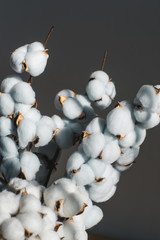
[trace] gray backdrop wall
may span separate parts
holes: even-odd
[[[82,93],[84,92],[86,83],[91,72],[100,68],[103,52],[106,47],[108,51],[108,56],[105,70],[113,79],[116,85],[117,93],[116,101],[112,104],[112,108],[118,100],[133,99],[137,91],[142,84],[160,84],[160,1],[156,0],[87,0],[83,1],[69,0],[40,0],[28,1],[16,0],[12,1],[6,0],[0,0],[0,77],[1,81],[6,75],[13,73],[9,66],[8,62],[10,54],[14,49],[24,44],[32,42],[36,40],[43,41],[51,25],[55,24],[55,30],[47,45],[50,55],[48,65],[44,74],[34,80],[33,87],[36,91],[39,108],[43,114],[52,115],[56,112],[53,103],[54,96],[61,88],[69,88]],[[156,240],[160,239],[160,142],[160,127],[156,127],[155,129],[148,131],[147,138],[141,148],[141,151],[136,164],[127,172],[122,175],[117,191],[114,197],[106,203],[100,204],[104,212],[104,217],[100,224],[90,231],[102,234],[112,236],[118,239],[139,240]],[[60,162],[59,171],[62,176],[65,162],[71,151],[65,151]],[[101,113],[104,118],[108,110]],[[27,75],[24,75],[24,79],[27,79]]]

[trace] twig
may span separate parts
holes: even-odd
[[[44,185],[46,188],[49,182],[52,171],[56,166],[56,163],[60,155],[60,151],[61,152],[59,147],[58,146],[55,154],[52,160],[51,161],[48,175],[45,183]]]
[[[107,54],[107,50],[105,50],[105,51],[102,63],[101,70],[103,71],[106,60]]]
[[[33,80],[33,76],[32,78],[31,74],[28,80],[28,84],[31,85]]]
[[[50,37],[52,32],[53,32],[54,28],[54,26],[52,26],[43,44],[44,48],[45,47],[47,42]]]

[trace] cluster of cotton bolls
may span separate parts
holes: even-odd
[[[29,181],[17,178],[13,178],[9,183],[7,188],[0,193],[0,233],[2,239],[15,240],[34,240],[38,239],[45,240],[61,240],[59,239],[71,240],[78,239],[76,240],[87,239],[87,235],[86,230],[98,223],[103,218],[103,214],[100,208],[94,205],[89,198],[88,193],[84,187],[75,185],[70,179],[64,178],[58,180],[48,188],[45,188],[34,181]]]

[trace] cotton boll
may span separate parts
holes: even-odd
[[[25,119],[29,119],[36,123],[36,122],[40,121],[41,117],[41,114],[39,110],[35,108],[30,108],[32,109],[28,109],[30,110],[28,111],[23,115]]]
[[[86,129],[87,132],[92,133],[103,133],[105,126],[105,120],[99,117],[94,118],[87,126]]]
[[[122,150],[122,153],[120,157],[117,161],[120,165],[126,165],[130,164],[135,160],[139,153],[139,147],[134,147],[132,148],[124,148],[120,149]]]
[[[107,128],[108,127],[106,127],[103,133],[104,133],[105,141],[106,144],[110,144],[110,142],[115,141],[117,141],[118,143],[117,137],[116,137],[109,132]]]
[[[14,111],[14,102],[10,95],[6,93],[0,93],[0,116],[6,116],[11,115]]]
[[[8,135],[16,133],[15,132],[15,128],[11,119],[7,118],[2,116],[1,118],[0,116],[0,137],[3,137]]]
[[[9,93],[13,86],[19,82],[23,80],[17,75],[12,75],[10,76],[9,76],[2,81],[1,86],[1,91],[4,93]]]
[[[135,125],[136,139],[135,145],[138,146],[139,146],[144,142],[146,135],[146,129],[145,129],[138,125]]]
[[[41,51],[37,51],[35,52],[28,52],[25,57],[25,62],[27,67],[26,71],[32,76],[34,77],[38,76],[42,73],[43,73],[47,64],[47,56],[45,52]]]
[[[136,140],[136,132],[134,131],[129,132],[124,138],[123,138],[119,140],[119,143],[120,147],[130,147],[134,145]]]
[[[76,182],[75,183],[79,186],[82,186],[87,185],[93,182],[95,178],[95,175],[90,166],[86,163],[87,164],[82,164],[80,168],[77,170],[76,168],[73,174],[72,175],[72,180]]]
[[[38,41],[34,42],[28,45],[27,52],[33,52],[40,51],[44,51],[45,49],[44,45],[40,42],[36,42]]]
[[[66,193],[71,193],[76,191],[77,190],[77,186],[75,184],[71,179],[66,178],[62,178],[57,180],[56,179],[55,183],[58,187],[59,186],[62,190],[63,191]],[[84,189],[83,187],[79,187],[80,189]]]
[[[64,100],[62,111],[63,109],[63,112],[64,116],[72,120],[77,118],[80,117],[83,111],[83,109],[79,102],[74,98],[68,98],[65,102]]]
[[[21,223],[17,218],[13,217],[8,219],[3,222],[0,228],[1,228],[1,231],[4,238],[8,240],[24,240],[24,229]]]
[[[0,193],[0,212],[6,212],[13,215],[17,213],[18,211],[19,205],[20,195],[16,195],[13,193],[6,190],[5,190]]]
[[[30,194],[29,194],[22,196],[20,200],[20,211],[19,211],[20,213],[31,212],[40,212],[41,210],[41,203],[39,199],[38,199],[34,196]]]
[[[7,182],[11,179],[18,176],[20,172],[20,162],[18,157],[11,157],[13,158],[8,158],[2,162],[1,167],[0,167],[2,175],[4,176],[7,181]]]
[[[106,163],[110,164],[116,161],[120,156],[120,148],[118,142],[119,141],[114,140],[116,141],[111,141],[110,143],[106,143],[104,148],[102,152],[102,160]]]
[[[11,216],[8,212],[7,212],[0,212],[0,225],[6,220],[12,217]]]
[[[114,83],[112,81],[108,82],[108,83],[105,87],[105,94],[106,94],[113,99],[114,99],[116,95],[116,91]]]
[[[146,129],[150,129],[158,125],[160,121],[160,118],[158,114],[156,113],[151,113],[150,117],[146,122],[142,123],[141,124],[142,127]]]
[[[43,222],[41,216],[36,212],[29,212],[25,213],[21,213],[17,215],[17,219],[19,219],[19,220],[22,224],[26,231],[30,232],[31,233],[35,233],[37,234],[41,232],[43,225],[42,226]]]
[[[14,113],[14,117],[16,117],[18,115],[19,111],[23,116],[30,110],[31,106],[31,105],[28,104],[28,105],[20,103],[15,103]]]
[[[94,133],[88,136],[83,139],[83,149],[87,156],[94,158],[96,158],[100,153],[103,149],[104,148],[105,140],[104,135],[101,133]]]
[[[18,73],[22,73],[24,70],[25,69],[24,66],[23,62],[25,58],[25,56],[27,52],[28,44],[27,44],[23,46],[18,48],[11,54],[10,61],[10,65],[12,69]]]
[[[100,81],[105,85],[107,85],[109,81],[109,77],[108,74],[103,71],[99,70],[97,71],[96,71],[91,74],[89,79],[92,80],[90,79],[95,79]]]
[[[14,157],[18,155],[18,151],[16,143],[10,138],[8,137],[1,137],[0,140],[0,155],[1,153],[2,157],[7,158]]]
[[[20,157],[21,171],[22,171],[25,176],[25,177],[27,180],[31,180],[35,178],[35,175],[38,171],[40,167],[40,163],[38,157],[34,154],[31,152],[26,151],[24,152],[20,155]]]
[[[71,97],[69,98],[74,98],[75,96],[75,94],[72,90],[68,89],[63,89],[65,90],[60,90],[62,91],[58,92],[54,100],[54,102],[56,109],[61,110],[62,109],[62,105],[59,100],[59,96],[64,96],[68,98]]]
[[[85,209],[85,210],[82,215],[83,221],[84,221],[85,229],[89,229],[96,225],[101,221],[103,217],[103,213],[101,209],[97,206],[93,205],[89,206],[88,205]]]
[[[79,225],[74,223],[72,220],[69,220],[65,222],[64,225],[63,230],[64,228],[64,240],[87,240],[87,233],[83,230],[81,229]]]
[[[132,119],[131,113],[130,112],[127,108],[127,107],[119,106],[121,107],[116,108],[109,112],[108,116],[107,114],[107,120],[106,118],[107,123],[107,127],[110,133],[111,133],[116,136],[117,135],[124,136],[130,132],[130,131],[134,130],[134,123]]]
[[[20,148],[25,148],[31,140],[32,141],[36,136],[36,125],[32,120],[28,119],[23,119],[19,124],[17,130],[18,137],[19,143]]]
[[[42,206],[41,209],[41,213],[43,216],[43,230],[50,230],[54,229],[55,225],[56,225],[57,217],[57,216],[54,211],[49,208],[45,206]]]
[[[109,107],[110,103],[111,105],[111,100],[109,96],[107,95],[103,95],[100,100],[99,100],[95,102],[95,106],[102,110],[107,109],[105,108]]]
[[[143,85],[139,90],[136,96],[136,98],[140,103],[141,106],[150,111],[156,111],[158,103],[157,101],[157,97],[154,87],[149,85]]]
[[[55,231],[47,230],[48,231],[44,231],[40,233],[40,239],[43,240],[60,240],[59,236],[58,235]]]
[[[39,139],[38,143],[34,146],[38,147],[47,145],[52,139],[53,135],[53,133],[52,128],[44,123],[40,123],[42,122],[40,121],[37,126],[36,135],[36,137],[37,135]]]
[[[116,186],[112,186],[111,190],[108,192],[110,193],[108,193],[104,196],[103,197],[102,199],[101,197],[101,202],[103,202],[107,201],[111,198],[112,198],[116,191],[117,187]],[[98,200],[98,202],[99,202],[99,201]]]
[[[65,125],[64,121],[57,115],[53,115],[52,118],[55,124],[56,124],[56,128],[62,129]]]
[[[50,128],[51,126],[52,131],[56,129],[56,125],[52,118],[47,116],[42,116],[42,118],[41,118],[39,123],[41,124],[45,124],[49,126]]]
[[[19,103],[28,104],[33,104],[35,101],[35,93],[32,88],[28,83],[24,82],[20,82],[18,83],[12,88],[10,93],[12,97],[15,101],[15,102]]]
[[[66,169],[67,173],[70,174],[71,174],[71,172],[80,168],[82,164],[86,162],[88,159],[88,158],[84,152],[81,152],[77,151],[73,153],[72,153],[67,162]]]
[[[72,146],[73,146],[74,142],[74,136],[73,132],[70,128],[66,127],[65,127],[61,129],[56,133],[55,137],[55,141],[60,148],[63,149],[68,148]]]
[[[105,93],[104,83],[100,82],[102,81],[96,80],[93,80],[89,81],[89,82],[86,87],[86,91],[88,98],[92,101],[96,101],[100,99],[101,99],[101,98]]]
[[[102,160],[98,159],[89,159],[89,161],[87,163],[91,168],[95,175],[95,178],[99,179],[104,174],[106,167],[106,165]]]
[[[151,115],[151,113],[143,109],[141,109],[135,108],[134,110],[134,114],[136,121],[140,123],[144,123],[150,119]]]
[[[130,164],[126,166],[125,165],[121,165],[116,162],[114,165],[115,169],[120,172],[123,172],[129,169],[133,164],[133,163]]]

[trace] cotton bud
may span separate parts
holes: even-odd
[[[106,163],[99,159],[92,159],[91,157],[87,163],[91,168],[94,173],[95,177],[94,181],[96,179],[100,179],[104,173],[106,168]]]
[[[25,148],[28,144],[29,142],[34,141],[34,140],[36,136],[36,125],[32,120],[28,119],[23,119],[19,124],[17,130],[18,137],[19,143],[20,148]]]
[[[52,131],[56,129],[56,124],[52,118],[47,116],[42,116],[42,118],[40,120],[39,124],[45,124],[51,128],[52,130]]]
[[[151,117],[151,115],[152,113],[145,110],[139,105],[136,105],[135,109],[134,110],[134,114],[135,118],[138,123],[144,123],[150,119]]]
[[[1,93],[0,91],[0,116],[6,116],[11,115],[14,111],[14,102],[12,98],[9,94],[5,93]]]
[[[29,194],[22,196],[20,200],[20,213],[31,212],[40,212],[41,210],[41,203],[39,199],[38,199],[34,196],[30,194]]]
[[[37,124],[36,136],[38,137],[38,143],[34,146],[38,147],[47,145],[51,140],[53,136],[53,132],[51,127],[44,122],[40,123],[42,122],[40,120]]]
[[[100,99],[95,102],[95,106],[101,109],[102,110],[106,109],[111,103],[111,98],[107,95],[104,94]]]
[[[10,157],[12,158],[8,158],[3,161],[2,162],[0,169],[1,169],[1,172],[5,179],[8,181],[13,178],[18,176],[20,172],[20,162],[18,157]]]
[[[131,114],[129,110],[126,106],[121,105],[121,102],[118,106],[108,113],[106,121],[107,121],[107,127],[110,133],[111,133],[116,136],[119,135],[117,136],[123,137],[131,131],[134,130],[134,122],[133,122]]]
[[[39,169],[40,165],[40,164],[39,160],[37,156],[31,152],[26,151],[24,152],[20,155],[20,158],[21,170],[27,180],[30,180],[35,179],[35,176]]]
[[[14,85],[23,80],[17,75],[12,75],[10,76],[9,76],[2,81],[1,86],[1,91],[4,93],[9,93]]]
[[[43,229],[46,230],[50,230],[54,229],[54,228],[56,224],[57,216],[55,212],[49,208],[45,206],[41,206],[41,213],[43,216]]]
[[[121,152],[122,151],[120,158],[116,161],[121,165],[126,165],[130,164],[135,160],[139,153],[139,147],[133,147],[129,148],[121,148]]]
[[[6,190],[5,190],[0,193],[0,212],[6,212],[13,215],[17,213],[18,211],[19,205],[20,195],[16,195],[13,193]]]
[[[17,84],[12,87],[14,88],[12,88],[10,93],[15,102],[19,103],[28,104],[33,104],[35,101],[35,93],[32,88],[28,83],[24,82],[21,82],[17,83]]]
[[[102,160],[106,163],[110,164],[116,161],[120,156],[120,148],[117,140],[114,140],[110,142],[105,144],[104,148],[101,155]]]
[[[41,51],[36,51],[28,52],[25,57],[25,71],[29,73],[30,75],[34,77],[38,76],[43,73],[47,64],[48,55],[45,50]]]
[[[41,117],[41,115],[40,111],[35,108],[31,108],[23,115],[25,119],[29,119],[36,123],[39,121],[40,121]]]
[[[128,133],[128,134],[123,137],[125,138],[120,139],[119,142],[120,147],[131,147],[135,144],[136,138],[136,134],[135,130],[132,131]]]
[[[56,126],[56,128],[61,129],[65,126],[65,124],[63,120],[57,115],[53,115],[52,118],[52,119],[54,122]]]
[[[109,76],[103,71],[99,71],[101,70],[97,71],[96,71],[91,74],[89,79],[91,80],[94,79],[98,80],[102,82],[106,85],[108,84],[109,80]]]
[[[70,175],[72,173],[73,173],[79,169],[83,163],[85,163],[88,159],[88,158],[84,152],[81,152],[77,151],[73,153],[72,153],[67,162],[66,169],[67,173]]]
[[[62,109],[62,105],[60,101],[60,97],[58,96],[63,96],[67,98],[70,98],[68,97],[73,98],[77,95],[71,90],[69,89],[63,89],[65,90],[60,90],[62,91],[58,92],[54,100],[54,102],[56,109],[61,110]]]
[[[3,222],[0,228],[2,233],[3,237],[8,240],[24,240],[24,229],[21,223],[17,218],[13,217],[8,219]]]
[[[18,73],[22,73],[25,69],[24,66],[24,62],[25,56],[27,52],[28,45],[29,44],[25,45],[16,49],[11,55],[10,60],[10,65],[12,69]]]
[[[114,99],[116,95],[116,91],[114,83],[111,81],[109,81],[107,85],[105,87],[105,94],[107,94],[111,99],[112,101]]]
[[[98,80],[93,80],[89,81],[89,82],[86,88],[86,92],[88,97],[91,101],[95,101],[100,100],[103,95],[104,97],[105,92],[104,83]]]
[[[17,217],[22,224],[25,230],[30,234],[35,233],[37,234],[41,232],[43,226],[43,222],[41,217],[39,213],[35,212],[27,212],[25,213],[19,213],[17,216]]]
[[[97,117],[95,118],[87,125],[86,130],[87,132],[92,133],[103,133],[105,126],[105,120],[101,118]]]
[[[15,132],[15,128],[12,121],[10,120],[12,119],[7,118],[2,116],[1,118],[0,116],[0,137],[2,137],[12,134],[16,133]]]
[[[105,143],[105,139],[103,134],[101,133],[94,133],[92,134],[91,134],[83,138],[83,148],[84,152],[88,155],[87,156],[94,158],[98,157],[102,150],[103,150]]]
[[[14,157],[18,155],[18,151],[16,143],[10,138],[8,137],[1,137],[0,140],[0,154],[3,156],[1,157],[8,158]]]
[[[86,163],[87,164],[82,164],[80,168],[78,169],[73,170],[72,176],[72,180],[75,181],[75,182],[78,186],[82,186],[87,185],[93,182],[95,178],[95,175],[90,166]]]

